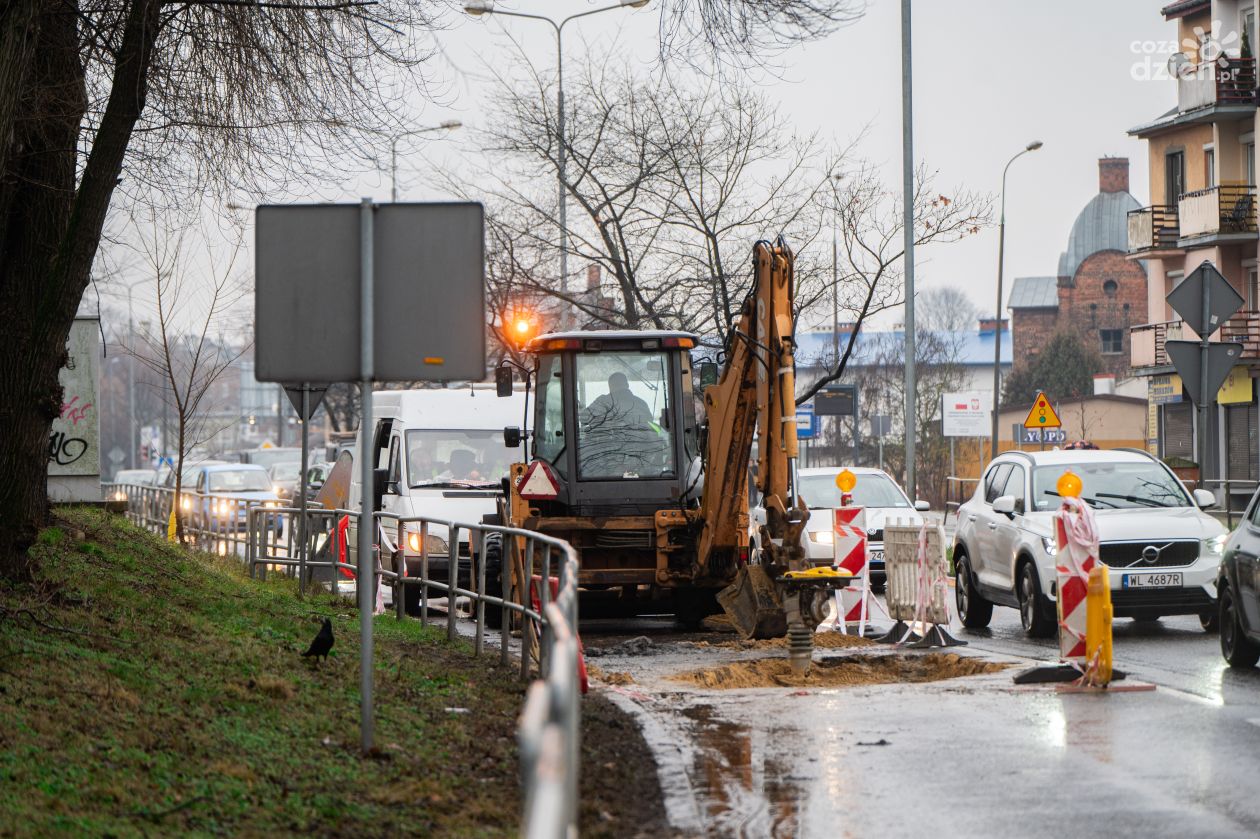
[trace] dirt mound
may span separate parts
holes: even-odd
[[[836,687],[891,683],[919,683],[998,672],[1010,666],[977,658],[949,653],[932,653],[924,655],[893,654],[880,655],[854,655],[813,662],[809,676],[801,678],[794,675],[787,658],[771,658],[737,663],[680,674],[671,677],[674,681],[712,689],[731,689],[765,687]]]
[[[587,664],[587,673],[592,680],[598,681],[610,685],[623,686],[636,684],[634,679],[628,672],[614,671],[605,671],[593,664]]]

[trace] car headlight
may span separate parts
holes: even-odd
[[[444,555],[449,553],[449,546],[446,540],[432,533],[426,535],[427,550],[430,555]],[[421,534],[417,531],[409,531],[406,536],[406,548],[415,554],[421,554]]]
[[[215,514],[221,515],[225,512],[227,508],[227,504],[222,500],[214,501],[213,508]]]
[[[190,510],[192,505],[191,499],[186,496],[181,499],[181,508],[184,510]]]
[[[264,503],[264,507],[271,509],[276,508],[280,506],[278,502],[274,501],[268,501]]]
[[[822,530],[818,531],[809,531],[808,536],[810,541],[821,544],[834,544],[834,532],[830,530]]]
[[[1055,556],[1057,553],[1057,539],[1053,537],[1044,536],[1041,539],[1045,553],[1049,556]]]
[[[1224,547],[1228,539],[1227,535],[1222,534],[1208,539],[1202,540],[1201,547],[1200,556],[1219,557],[1223,554]]]

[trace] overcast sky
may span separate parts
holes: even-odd
[[[939,172],[938,184],[947,195],[953,185],[997,194],[1004,163],[1032,139],[1043,140],[1044,148],[1019,160],[1010,171],[1007,206],[1007,292],[1013,276],[1053,274],[1076,214],[1097,191],[1097,158],[1107,155],[1131,158],[1131,193],[1145,205],[1148,194],[1145,144],[1128,137],[1125,131],[1162,113],[1175,103],[1175,83],[1149,77],[1167,61],[1177,31],[1159,15],[1160,0],[918,0],[914,12],[915,156]],[[899,1],[871,0],[862,18],[825,39],[778,56],[779,74],[757,74],[763,90],[779,99],[795,126],[844,141],[867,129],[857,153],[884,167],[890,183],[898,183],[901,154]],[[417,98],[407,123],[421,126],[456,118],[472,129],[484,119],[484,62],[516,61],[516,40],[536,66],[548,73],[554,62],[554,44],[546,24],[491,15],[457,18],[441,36],[442,54],[434,65],[442,101],[436,104]],[[964,242],[925,250],[918,260],[919,289],[941,284],[961,286],[986,313],[993,309],[998,238],[996,226]],[[586,47],[649,62],[655,57],[658,18],[650,4],[645,10],[612,10],[566,28],[566,53],[578,57]],[[422,157],[458,169],[472,157],[473,131],[460,129],[439,140],[421,140],[400,156],[400,199],[423,200],[445,197],[424,185]],[[388,201],[390,184],[385,172],[367,172],[338,185],[312,186],[310,199],[352,201],[365,194]],[[599,5],[578,0],[509,0],[498,7],[560,16]]]

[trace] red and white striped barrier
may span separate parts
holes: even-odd
[[[1063,661],[1083,668],[1086,655],[1086,600],[1089,573],[1098,562],[1099,542],[1094,516],[1088,505],[1078,497],[1063,497],[1061,507],[1054,515],[1057,544],[1056,564],[1057,580],[1057,600],[1060,652]]]
[[[835,592],[837,612],[835,627],[841,631],[846,631],[847,624],[856,623],[859,636],[864,636],[868,621],[870,603],[869,556],[864,511],[863,507],[842,507],[834,510],[833,538],[834,566],[848,571],[856,577],[860,576],[860,585],[852,585]]]

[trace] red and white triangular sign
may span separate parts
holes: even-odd
[[[518,486],[518,491],[521,498],[528,500],[553,500],[557,498],[559,493],[559,483],[550,466],[542,461],[534,461],[526,470],[522,477]]]

